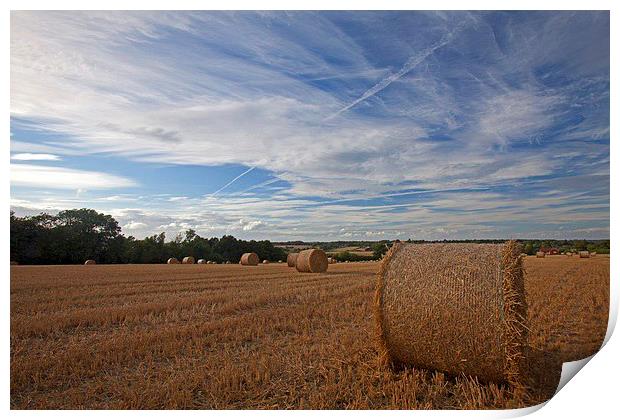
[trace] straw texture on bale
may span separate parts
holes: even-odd
[[[544,252],[538,251],[540,252],[536,252],[536,258],[545,258],[545,254],[546,255]]]
[[[194,264],[195,262],[195,261],[194,257],[190,256],[187,256],[183,258],[182,263],[185,264]]]
[[[590,256],[589,252],[587,251],[580,251],[579,254],[579,258],[589,258]]]
[[[96,265],[96,261],[91,259],[85,261],[84,265]]]
[[[327,271],[328,265],[328,261],[325,252],[319,249],[308,249],[300,252],[297,257],[295,265],[298,272],[302,272],[311,273],[321,273]]]
[[[243,265],[255,266],[259,264],[259,258],[257,254],[255,253],[244,253],[241,258],[240,263]]]
[[[381,361],[393,366],[402,364],[445,372],[452,375],[464,374],[478,377],[481,381],[504,382],[513,385],[515,389],[522,390],[526,375],[524,356],[527,330],[525,324],[526,311],[524,279],[520,246],[513,240],[503,245],[489,244],[395,244],[384,258],[377,280],[375,295],[375,312]]]
[[[176,258],[172,257],[174,258],[170,258],[167,260],[167,264],[179,264],[179,262]]]
[[[289,253],[287,256],[287,263],[288,267],[295,267],[296,263],[296,260],[299,254],[297,253]]]
[[[206,264],[207,262],[207,261],[203,259],[199,259],[197,262],[197,264]]]

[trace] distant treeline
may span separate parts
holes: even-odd
[[[167,243],[165,232],[141,239],[123,235],[117,221],[112,216],[103,214],[91,209],[75,209],[62,211],[55,215],[44,213],[35,216],[17,217],[12,211],[10,215],[10,259],[21,264],[80,264],[89,259],[94,259],[99,263],[162,263],[171,257],[181,258],[187,256],[220,262],[238,262],[244,252],[256,252],[261,260],[277,261],[286,259],[287,251],[275,245],[286,245],[290,248],[310,246],[328,251],[346,247],[371,247],[373,256],[363,256],[344,251],[333,255],[339,261],[353,261],[379,259],[383,256],[393,241],[355,241],[311,242],[297,241],[273,243],[267,240],[257,241],[240,240],[228,235],[218,238],[201,238],[192,228]],[[610,240],[542,240],[522,239],[525,253],[534,254],[541,249],[557,248],[561,252],[586,250],[604,254],[610,251]],[[506,239],[425,241],[408,239],[410,243],[448,242],[501,243]]]
[[[523,245],[525,254],[533,255],[541,249],[557,248],[561,252],[572,252],[584,250],[605,254],[610,253],[610,240],[587,240],[583,239],[569,240],[541,239],[518,239]],[[329,251],[340,248],[352,247],[363,248],[371,247],[374,254],[372,259],[380,258],[387,250],[393,241],[387,240],[379,241],[345,241],[323,242],[308,242],[300,241],[278,242],[274,245],[285,245],[292,248],[299,247],[301,248],[310,246],[323,249]],[[418,240],[408,239],[403,242],[419,244],[430,243],[486,243],[497,244],[506,242],[507,239],[485,239],[453,240]],[[351,256],[344,253],[335,254],[336,259],[341,259],[340,255],[351,261],[365,260],[370,257],[353,256],[353,258],[346,258]]]
[[[192,228],[171,241],[166,241],[165,232],[139,240],[131,236],[124,236],[118,223],[112,216],[103,214],[91,209],[76,209],[62,211],[55,215],[44,213],[29,217],[17,217],[12,211],[10,217],[10,259],[21,264],[81,264],[88,259],[93,259],[100,263],[162,263],[171,257],[181,258],[187,256],[220,262],[238,262],[244,252],[256,252],[260,259],[274,261],[286,259],[286,253],[283,249],[275,247],[270,241],[244,241],[228,235],[218,238],[201,238]]]

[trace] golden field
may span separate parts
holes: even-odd
[[[11,408],[140,408],[381,409],[512,408],[535,404],[545,399],[543,393],[533,393],[527,398],[517,398],[502,385],[480,383],[475,379],[410,368],[392,371],[378,365],[372,303],[378,263],[331,264],[326,274],[301,274],[281,263],[252,267],[228,265],[11,266]],[[557,256],[541,259],[525,258],[530,347],[538,354],[564,361],[585,358],[598,350],[606,332],[609,301],[609,257],[599,255],[591,259]]]

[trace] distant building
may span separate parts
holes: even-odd
[[[558,255],[560,254],[560,250],[558,248],[546,247],[541,247],[539,252],[543,252],[548,255]]]

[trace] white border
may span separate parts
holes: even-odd
[[[618,338],[610,336],[617,319],[619,274],[617,262],[619,255],[616,244],[617,230],[611,218],[610,223],[610,237],[613,243],[611,261],[611,299],[610,326],[603,351],[593,357],[578,375],[577,379],[571,381],[553,398],[545,405],[529,409],[502,411],[358,411],[354,412],[332,411],[296,411],[292,412],[276,411],[221,411],[205,413],[200,411],[186,412],[153,411],[145,412],[113,412],[120,418],[164,418],[180,416],[190,418],[207,415],[225,419],[235,419],[240,415],[249,415],[255,418],[292,417],[303,418],[327,415],[338,417],[375,418],[434,417],[451,418],[455,416],[466,417],[502,418],[524,415],[535,411],[531,418],[606,418],[617,411],[617,382],[620,377],[619,364],[616,355],[620,354]],[[91,1],[87,2],[71,0],[49,2],[29,0],[19,1],[8,0],[2,14],[1,25],[5,47],[2,67],[5,115],[1,122],[3,131],[7,137],[9,133],[10,21],[10,10],[43,9],[140,10],[145,9],[168,10],[231,10],[235,9],[292,10],[495,10],[611,10],[611,74],[617,74],[618,20],[616,16],[620,2],[597,0],[580,1],[570,0],[559,1],[537,0],[504,1],[500,2],[487,0],[461,1],[456,0],[410,1],[383,0],[379,2],[354,0],[274,1],[253,1],[231,0],[213,3],[185,0],[170,2],[159,0],[144,2],[124,0]],[[4,390],[3,411],[9,411],[10,377],[9,331],[10,326],[9,311],[10,300],[9,285],[9,221],[6,216],[9,211],[10,189],[9,182],[9,139],[5,137],[2,157],[6,165],[0,165],[2,176],[1,190],[5,215],[1,222],[4,239],[1,244],[3,259],[2,278],[5,294],[2,315],[2,346],[3,362],[1,368]],[[8,415],[18,418],[81,418],[85,413],[74,411],[10,411]],[[615,138],[614,119],[618,94],[618,83],[611,83],[611,138]],[[618,184],[611,181],[610,202],[610,215],[617,209]],[[611,180],[619,179],[613,163],[617,161],[617,149],[611,145]],[[108,417],[111,413],[107,411],[89,411],[88,416],[95,419]]]

